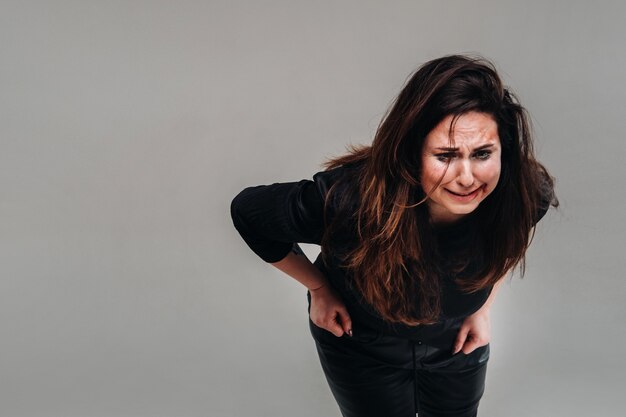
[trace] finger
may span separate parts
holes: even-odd
[[[463,346],[462,350],[465,355],[469,354],[479,347],[481,345],[478,339],[470,337]]]
[[[459,352],[463,347],[467,339],[468,334],[470,329],[466,327],[462,327],[459,331],[455,342],[453,350],[453,354],[455,354]]]
[[[327,330],[334,335],[334,336],[339,337],[343,336],[344,332],[344,331],[341,325],[337,320],[337,318],[333,318],[329,323],[327,328],[325,329]]]
[[[352,336],[352,322],[347,310],[343,309],[339,309],[338,312],[338,318],[344,333],[350,335],[348,336]]]

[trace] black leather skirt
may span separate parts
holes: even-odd
[[[463,417],[476,416],[479,402],[485,387],[486,366],[489,356],[489,345],[479,348],[467,355],[460,352],[452,356],[451,349],[443,349],[429,345],[422,340],[401,338],[389,335],[353,322],[353,336],[337,337],[309,321],[310,327],[327,381],[344,417],[415,417],[416,413],[421,417]]]

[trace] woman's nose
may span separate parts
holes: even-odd
[[[471,187],[474,183],[474,178],[470,161],[466,160],[461,160],[459,164],[459,170],[456,181],[461,186],[467,188]]]

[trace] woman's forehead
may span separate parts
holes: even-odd
[[[448,148],[453,147],[460,148],[467,147],[471,149],[488,145],[498,145],[499,141],[497,124],[491,115],[485,113],[471,112],[460,116],[454,120],[454,116],[450,115],[445,118],[427,135],[426,139],[425,148],[435,149],[436,148]],[[450,125],[454,121],[454,126]]]

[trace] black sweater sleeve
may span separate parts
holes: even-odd
[[[278,183],[249,187],[240,192],[231,202],[231,215],[235,227],[249,247],[266,262],[276,262],[282,260],[291,250],[295,243],[307,243],[320,244],[324,228],[324,197],[327,187],[325,171],[314,176],[314,180],[303,180],[298,182]]]

